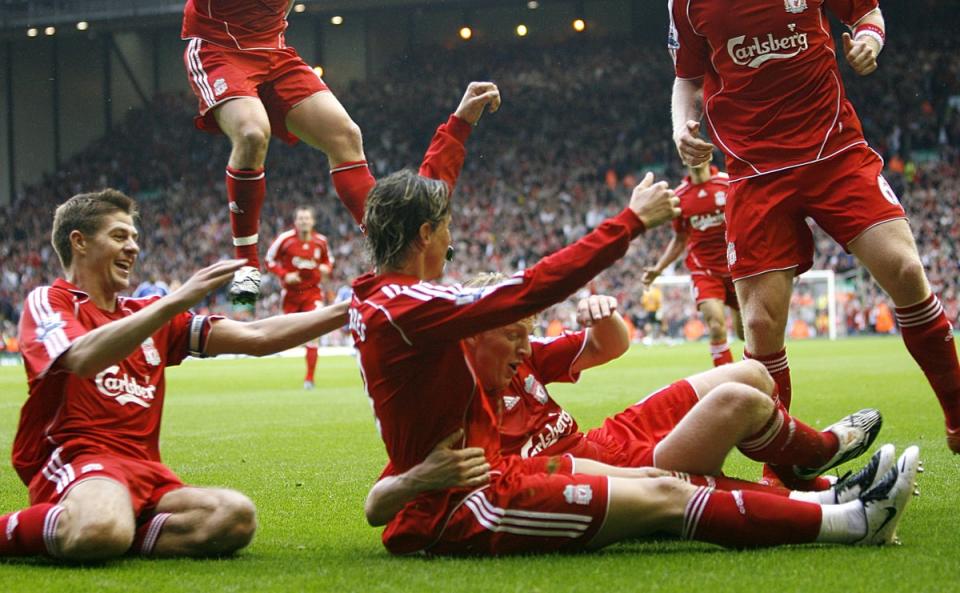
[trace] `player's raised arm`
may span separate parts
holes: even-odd
[[[463,438],[463,431],[459,430],[442,440],[422,462],[402,474],[385,478],[379,481],[370,489],[365,504],[365,513],[368,523],[374,527],[386,524],[408,503],[421,493],[433,490],[462,487],[476,488],[489,482],[489,467],[482,448],[474,447],[461,449],[457,448]]]
[[[224,319],[215,322],[207,339],[203,354],[211,356],[230,353],[262,356],[279,352],[298,346],[344,326],[348,320],[347,311],[349,302],[342,302],[307,312],[280,315],[256,321],[246,322]]]
[[[885,44],[885,24],[883,16],[879,8],[876,8],[859,19],[851,28],[853,33],[844,32],[842,36],[843,52],[848,63],[858,75],[865,76],[876,70],[878,66],[877,59]]]
[[[626,325],[617,310],[617,301],[614,297],[603,295],[592,295],[579,301],[577,309],[578,320],[581,325],[590,328],[587,334],[587,340],[582,352],[574,362],[570,369],[573,374],[590,368],[604,364],[623,355],[629,347],[629,333]]]
[[[220,261],[197,272],[173,293],[130,315],[97,328],[75,340],[59,362],[68,371],[84,377],[89,377],[127,357],[147,339],[175,316],[186,311],[199,302],[207,295],[227,283],[238,269],[247,263],[242,259]]]

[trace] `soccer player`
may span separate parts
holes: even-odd
[[[497,403],[502,455],[563,456],[593,460],[619,467],[654,467],[683,473],[680,477],[699,485],[710,484],[724,490],[751,489],[831,504],[853,500],[894,465],[893,445],[884,446],[863,471],[849,475],[825,492],[801,493],[720,477],[726,455],[736,446],[750,459],[775,463],[779,472],[797,472],[806,477],[822,473],[863,453],[880,430],[880,415],[874,410],[862,410],[819,432],[790,416],[777,401],[775,383],[761,363],[747,360],[691,376],[659,390],[585,434],[579,430],[576,420],[551,397],[546,386],[552,382],[576,382],[583,371],[619,357],[629,348],[628,332],[612,296],[594,295],[578,302],[578,318],[589,329],[546,339],[529,336],[534,324],[530,318],[464,339],[464,344],[483,390]],[[445,481],[444,468],[459,469],[457,463],[414,467],[403,478],[380,481],[368,495],[367,514],[372,525],[383,524],[425,488]],[[467,483],[461,485],[478,486],[489,467],[480,461],[482,449],[464,457]],[[498,274],[488,274],[467,282],[468,287],[492,286],[505,278]],[[434,458],[453,455],[448,442]]]
[[[315,219],[313,209],[303,205],[295,210],[294,229],[281,233],[270,246],[266,255],[267,269],[278,277],[282,286],[281,303],[283,313],[309,311],[322,307],[325,301],[321,281],[330,277],[334,262],[329,250],[327,238],[314,230]],[[314,376],[317,363],[319,342],[315,340],[306,344],[306,374],[304,380],[304,389],[314,389]]]
[[[852,69],[861,76],[873,72],[884,43],[884,21],[876,0],[787,0],[783,3],[723,3],[695,0],[669,3],[671,18],[670,48],[674,57],[676,77],[672,99],[674,141],[685,164],[695,166],[709,159],[714,146],[699,136],[699,121],[704,114],[712,136],[726,155],[731,184],[726,209],[727,258],[744,318],[748,355],[766,364],[777,382],[785,405],[790,403],[790,379],[784,337],[793,278],[812,266],[813,241],[806,217],[812,218],[845,249],[854,254],[892,298],[906,347],[923,371],[939,401],[945,417],[948,448],[960,454],[960,370],[951,325],[938,298],[931,292],[904,210],[882,174],[883,160],[866,145],[858,118],[844,92],[825,10],[829,10],[853,31],[843,34],[841,51]]]
[[[323,151],[329,159],[333,183],[340,198],[359,225],[363,214],[363,202],[374,182],[363,153],[361,131],[323,81],[285,41],[284,34],[293,0],[186,0],[181,37],[188,42],[184,58],[190,84],[199,102],[199,114],[195,120],[198,129],[226,134],[232,145],[225,180],[236,257],[248,259],[248,264],[239,270],[230,288],[231,299],[240,303],[253,303],[259,295],[260,283],[258,244],[259,217],[266,190],[264,164],[271,135],[292,144],[300,140]]]
[[[117,296],[127,288],[139,252],[135,202],[120,192],[107,190],[73,196],[56,209],[51,240],[64,268],[64,277],[29,293],[19,329],[30,394],[23,406],[13,448],[13,466],[29,489],[30,507],[0,517],[0,556],[45,555],[64,560],[91,560],[118,557],[130,551],[148,556],[204,556],[229,554],[249,544],[256,528],[255,507],[245,495],[229,489],[187,486],[160,461],[158,438],[165,393],[164,368],[179,364],[185,357],[237,353],[257,356],[284,350],[335,329],[346,322],[346,306],[341,305],[246,323],[189,312],[189,308],[229,280],[245,260],[223,260],[199,271],[168,296],[136,299]]]
[[[476,378],[477,363],[468,355],[461,340],[487,330],[513,323],[565,298],[625,254],[633,237],[678,215],[677,200],[663,182],[654,184],[651,174],[633,191],[629,206],[577,242],[498,285],[477,290],[430,282],[441,277],[450,241],[451,179],[434,180],[403,170],[380,180],[367,198],[365,217],[367,246],[377,270],[356,279],[349,317],[363,379],[390,462],[383,476],[400,475],[424,460],[442,439],[462,429],[462,445],[482,448],[492,467],[490,484],[481,490],[448,489],[422,493],[389,522],[383,534],[384,545],[393,553],[494,554],[599,548],[622,539],[660,532],[736,547],[819,541],[884,543],[892,540],[894,527],[913,488],[917,465],[915,448],[910,449],[880,483],[857,500],[839,505],[823,505],[755,492],[723,492],[706,486],[696,487],[675,477],[637,478],[635,472],[586,460],[577,462],[575,474],[568,459],[502,456],[493,403]],[[461,119],[474,124],[485,106],[480,104],[460,112]]]
[[[730,308],[734,326],[740,339],[744,338],[738,303],[726,260],[724,209],[729,184],[727,174],[719,171],[707,161],[696,167],[688,167],[688,174],[674,191],[680,199],[681,216],[673,221],[674,234],[666,249],[654,266],[646,268],[641,281],[649,287],[656,278],[686,250],[686,265],[691,275],[695,302],[708,328],[710,340],[710,350],[714,366],[734,362],[727,341],[727,321],[724,310],[725,305]]]

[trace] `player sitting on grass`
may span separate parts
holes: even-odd
[[[564,299],[626,253],[632,239],[678,215],[676,196],[649,174],[633,192],[628,207],[579,240],[502,283],[479,290],[437,284],[451,240],[451,184],[402,171],[380,180],[368,196],[364,218],[367,246],[376,270],[355,280],[349,319],[363,378],[390,461],[383,476],[401,475],[426,459],[444,437],[462,429],[461,445],[482,448],[491,466],[489,484],[480,489],[458,488],[424,492],[402,508],[389,522],[383,534],[384,545],[393,553],[481,554],[486,555],[596,549],[621,540],[663,532],[732,547],[743,547],[812,542],[889,543],[914,486],[918,462],[918,449],[910,448],[876,486],[853,501],[838,505],[822,505],[759,492],[721,490],[692,484],[675,477],[637,477],[637,471],[585,460],[572,464],[570,458],[502,456],[497,418],[463,340],[489,330],[510,325]],[[465,117],[476,123],[483,104]]]
[[[238,491],[187,486],[160,461],[158,440],[165,385],[164,368],[179,364],[187,355],[210,356],[226,353],[263,355],[288,349],[342,326],[346,321],[346,306],[340,305],[246,323],[189,312],[191,307],[229,281],[246,260],[223,260],[199,271],[168,296],[136,299],[117,296],[127,288],[139,251],[135,201],[111,189],[74,196],[56,209],[51,240],[64,268],[64,278],[32,291],[27,297],[19,328],[30,393],[23,407],[13,449],[13,466],[29,489],[30,507],[0,517],[0,557],[45,554],[62,560],[96,560],[117,557],[129,552],[152,556],[205,556],[230,554],[251,542],[256,526],[254,503]]]
[[[856,499],[891,468],[895,458],[892,444],[881,448],[866,467],[822,492],[798,492],[722,477],[721,472],[726,455],[735,447],[754,460],[777,463],[777,470],[811,475],[821,473],[863,453],[880,430],[880,415],[872,410],[858,411],[820,433],[791,417],[776,400],[775,384],[763,365],[750,359],[693,375],[656,392],[587,433],[580,432],[576,420],[553,400],[544,386],[551,382],[574,382],[582,371],[621,356],[629,346],[627,328],[616,309],[616,299],[599,295],[580,300],[577,317],[590,329],[550,339],[529,338],[533,320],[527,319],[464,339],[464,344],[485,393],[492,397],[498,410],[502,454],[529,457],[569,456],[575,471],[585,458],[620,467],[653,467],[680,472],[677,476],[696,485],[711,485],[723,490],[749,489],[832,505]],[[372,525],[382,525],[419,493],[440,486],[482,486],[490,479],[482,448],[455,449],[447,439],[424,462],[403,475],[382,480],[371,491],[367,501],[367,518]],[[506,278],[492,273],[467,283],[468,287],[492,286]],[[795,466],[806,463],[821,464],[801,470]],[[648,475],[670,475],[651,470]]]

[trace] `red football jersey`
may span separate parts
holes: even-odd
[[[233,49],[248,50],[272,50],[286,47],[284,35],[287,25],[286,15],[290,6],[289,0],[186,0],[181,37],[185,39],[198,38],[213,44]]]
[[[847,99],[838,68],[836,50],[824,9],[828,9],[850,26],[877,7],[877,0],[761,0],[748,2],[728,0],[668,0],[671,22],[668,45],[674,57],[676,77],[683,79],[703,79],[703,110],[714,139],[727,156],[727,169],[733,181],[823,160],[855,145],[865,144],[860,123],[852,106]]]
[[[577,382],[580,374],[572,372],[572,366],[582,352],[586,342],[587,333],[582,331],[551,338],[531,338],[531,355],[524,360],[509,386],[499,393],[501,450],[504,455],[518,455],[525,458],[543,454],[548,455],[557,455],[565,452],[582,438],[577,422],[571,415],[552,399],[546,388],[547,384],[557,382]]]
[[[702,184],[692,184],[688,175],[674,191],[680,199],[681,216],[672,222],[674,231],[688,233],[686,265],[691,274],[703,273],[722,276],[730,276],[726,256],[726,228],[724,216],[724,207],[729,186],[729,178],[726,173],[714,171],[710,179]]]
[[[278,276],[284,290],[291,292],[299,292],[318,289],[322,280],[320,266],[325,265],[332,269],[334,260],[330,254],[326,236],[313,231],[307,241],[303,241],[296,230],[292,229],[280,234],[270,246],[266,255],[266,263],[268,270]],[[300,283],[287,284],[284,279],[286,274],[295,271],[299,272]]]
[[[209,318],[186,313],[176,316],[142,344],[134,353],[90,378],[80,377],[59,367],[57,361],[74,341],[90,331],[143,309],[162,297],[155,296],[142,299],[119,298],[114,313],[99,309],[82,290],[62,279],[57,279],[53,285],[36,288],[27,297],[20,322],[19,335],[28,380],[29,396],[23,406],[13,448],[13,465],[25,484],[29,483],[56,447],[70,443],[95,451],[160,462],[158,439],[164,396],[164,368],[178,364],[190,353],[201,353],[210,324]]]

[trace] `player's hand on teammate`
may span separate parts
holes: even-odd
[[[870,74],[877,69],[877,57],[881,49],[879,43],[871,37],[862,35],[860,39],[855,40],[845,31],[842,36],[843,50],[848,63],[857,74],[863,76]]]
[[[219,261],[196,272],[176,290],[166,298],[173,302],[177,303],[179,310],[184,311],[199,303],[205,296],[228,283],[233,277],[235,272],[248,263],[247,259],[227,259]]]
[[[490,478],[490,467],[484,455],[484,449],[477,447],[455,448],[463,437],[463,430],[459,429],[438,443],[425,460],[407,473],[407,478],[417,482],[421,491],[425,491],[458,487],[477,487],[488,483]]]
[[[494,113],[498,110],[501,104],[500,92],[497,86],[491,82],[470,82],[462,99],[454,114],[454,115],[475,126],[485,111]]]
[[[700,123],[692,120],[687,122],[684,128],[680,134],[675,136],[674,141],[681,159],[685,165],[693,166],[697,166],[712,159],[712,154],[715,146],[700,137]]]
[[[630,200],[629,207],[637,216],[648,230],[656,227],[680,215],[679,199],[664,181],[654,183],[654,177],[652,173],[647,173],[641,182],[634,189]]]
[[[295,284],[299,284],[301,282],[301,278],[298,271],[292,271],[294,272],[289,272],[284,275],[284,282],[291,285]]]
[[[644,269],[641,281],[644,284],[645,288],[649,288],[656,279],[662,272],[656,268],[651,266]]]
[[[588,297],[580,300],[577,307],[577,318],[580,325],[584,327],[589,327],[603,320],[611,317],[617,310],[618,303],[614,297],[603,295],[592,295]]]

